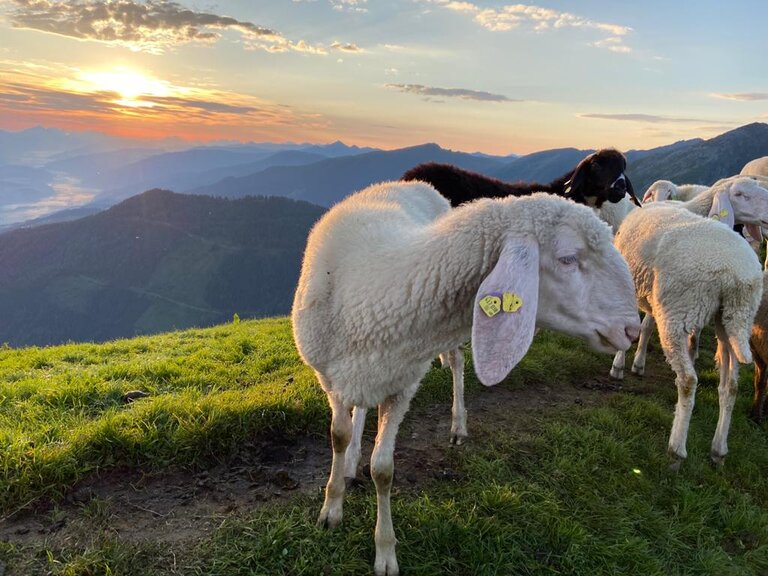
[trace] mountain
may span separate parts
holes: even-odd
[[[178,149],[184,144],[174,137],[161,140],[139,140],[116,137],[97,132],[88,132],[66,131],[54,128],[44,128],[39,126],[21,131],[8,131],[0,130],[0,164],[21,164],[31,166],[41,166],[45,163],[70,157],[129,148]]]
[[[563,175],[574,168],[582,159],[595,150],[580,150],[573,148],[562,148],[534,153],[519,157],[505,164],[490,175],[508,182],[521,181],[547,183]]]
[[[0,236],[0,267],[4,272],[0,279],[0,341],[14,346],[51,344],[69,341],[96,341],[192,326],[204,326],[231,320],[235,312],[244,318],[284,314],[289,311],[308,231],[324,210],[320,207],[283,198],[254,197],[229,200],[151,190],[98,214],[74,221],[6,232]]]
[[[478,157],[470,154],[446,150],[433,143],[390,151],[379,151],[330,159],[304,166],[292,167],[273,167],[245,177],[227,178],[211,185],[190,189],[190,193],[234,198],[254,194],[269,196],[283,196],[306,201],[328,207],[353,192],[376,182],[399,179],[406,170],[420,163],[432,161],[453,164],[469,170],[488,173],[501,166],[499,159]]]
[[[137,162],[121,166],[113,170],[101,171],[96,179],[84,177],[89,185],[100,188],[102,192],[93,200],[97,206],[107,207],[149,188],[165,188],[180,192],[211,184],[228,177],[246,176],[274,166],[298,166],[312,163],[332,157],[339,158],[361,153],[359,148],[337,142],[327,145],[288,145],[287,149],[275,151],[271,146],[257,145],[247,145],[227,147],[198,147],[178,152],[153,155]]]
[[[679,148],[654,150],[629,165],[627,172],[637,191],[644,191],[654,180],[665,179],[681,184],[686,183],[711,184],[719,179],[739,173],[746,163],[755,158],[768,155],[768,123],[751,123],[708,140],[695,142]]]

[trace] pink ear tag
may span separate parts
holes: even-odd
[[[502,302],[500,298],[496,296],[492,295],[487,295],[479,300],[479,306],[488,317],[493,317],[498,314],[501,310]]]

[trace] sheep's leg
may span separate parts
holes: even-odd
[[[446,364],[451,367],[453,383],[453,397],[452,414],[451,435],[450,440],[451,444],[460,445],[464,442],[468,435],[467,430],[467,415],[464,402],[464,355],[463,350],[459,347],[444,354],[447,360]]]
[[[344,471],[344,456],[351,437],[352,427],[350,408],[345,406],[333,393],[327,393],[332,412],[331,432],[333,453],[331,471],[326,488],[324,503],[317,521],[318,527],[333,528],[341,522],[343,511],[343,502],[345,490]]]
[[[676,374],[676,384],[678,392],[678,397],[673,424],[669,439],[668,452],[672,460],[670,467],[674,472],[678,470],[683,459],[687,457],[686,442],[690,420],[695,401],[695,395],[697,384],[697,377],[688,350],[687,334],[681,330],[672,330],[665,319],[658,322],[659,333],[662,346],[667,360]]]
[[[644,375],[644,371],[647,355],[647,349],[649,341],[652,335],[655,324],[654,318],[652,314],[646,313],[641,324],[641,330],[632,366],[632,372],[640,376]]]
[[[615,355],[610,372],[610,376],[615,379],[619,380],[623,380],[624,376],[624,372],[626,357],[626,352],[620,349]]]
[[[721,465],[728,451],[727,440],[733,408],[735,403],[738,386],[738,363],[730,348],[727,336],[720,320],[716,319],[716,333],[718,341],[717,354],[720,372],[719,395],[719,417],[711,448],[711,460],[716,465]]]
[[[754,350],[753,355],[755,368],[754,375],[754,394],[750,418],[760,425],[763,421],[764,415],[764,407],[766,396],[766,389],[768,382],[768,372],[766,369],[766,363],[760,355]]]
[[[351,440],[345,452],[345,469],[344,473],[345,479],[350,480],[356,478],[358,465],[361,457],[361,441],[367,412],[366,408],[355,406],[352,411],[352,427]]]
[[[371,475],[375,485],[377,494],[377,520],[375,534],[376,557],[374,569],[376,576],[397,576],[399,572],[395,549],[396,541],[391,518],[390,495],[394,471],[393,453],[398,429],[408,408],[416,386],[389,398],[379,406],[379,417],[377,437],[371,459]]]

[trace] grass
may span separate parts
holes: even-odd
[[[524,439],[505,433],[495,423],[470,413],[471,443],[460,450],[444,450],[456,477],[424,481],[415,489],[396,483],[393,510],[401,569],[407,575],[691,574],[768,575],[768,441],[765,430],[746,420],[752,370],[742,369],[742,388],[734,415],[726,465],[716,469],[708,464],[709,446],[717,417],[717,376],[711,358],[712,334],[705,334],[699,366],[700,386],[688,441],[689,457],[679,474],[670,473],[665,451],[675,399],[671,373],[661,365],[657,346],[651,358],[658,382],[630,386],[595,406],[567,406],[535,419]],[[275,432],[288,435],[327,434],[326,399],[294,351],[288,321],[280,318],[95,345],[0,351],[0,438],[3,444],[0,504],[6,514],[31,501],[57,503],[77,481],[116,466],[162,469],[169,465],[198,468],[232,459],[243,439]],[[209,535],[173,546],[125,541],[102,527],[109,523],[109,503],[99,500],[84,504],[81,521],[92,528],[90,537],[66,544],[43,538],[37,546],[0,542],[0,555],[11,574],[102,575],[351,575],[371,573],[376,498],[370,485],[348,494],[343,525],[330,534],[313,526],[321,501],[320,494],[300,495],[287,501],[232,513]],[[562,386],[605,376],[611,358],[590,352],[570,338],[543,333],[503,386]],[[449,372],[435,367],[427,376],[414,404],[416,408],[450,400]],[[122,394],[139,388],[151,397],[125,405]],[[478,394],[479,385],[468,368],[467,395]]]

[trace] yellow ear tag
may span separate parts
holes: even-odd
[[[514,293],[510,293],[505,292],[503,293],[502,308],[503,312],[515,312],[521,308],[523,304],[522,298],[518,295]]]
[[[492,317],[499,313],[501,309],[501,299],[495,296],[489,295],[482,298],[479,302],[479,306],[488,317]]]
[[[722,209],[719,214],[720,217],[722,218],[727,216],[728,214],[728,210],[726,209]]]

